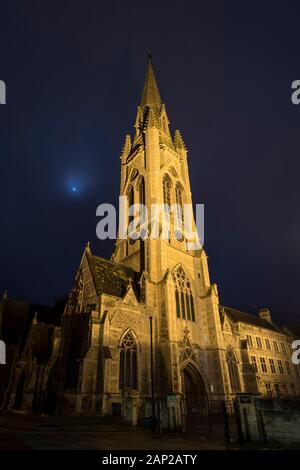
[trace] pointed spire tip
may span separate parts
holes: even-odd
[[[152,56],[150,51],[148,51],[147,69],[142,98],[140,107],[142,108],[145,106],[155,106],[160,109],[161,104],[161,100],[158,88],[153,69],[152,62]]]

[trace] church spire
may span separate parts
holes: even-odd
[[[140,107],[149,106],[157,106],[159,109],[161,105],[161,99],[157,84],[155,77],[153,68],[152,63],[152,59],[151,52],[148,50],[147,69],[146,76],[144,86],[142,98]]]

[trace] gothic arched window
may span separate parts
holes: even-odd
[[[168,205],[169,208],[171,205],[171,185],[172,185],[170,177],[168,175],[164,175],[163,180],[163,200],[164,204]]]
[[[134,191],[133,186],[130,186],[127,193],[128,203],[128,212],[130,208],[134,203]],[[130,223],[134,218],[133,214],[128,217],[128,223]]]
[[[145,186],[144,179],[145,178],[141,177],[139,182],[139,186],[138,191],[139,189],[139,204],[144,205],[145,205]]]
[[[230,380],[232,392],[239,392],[240,390],[240,381],[239,377],[238,366],[236,358],[234,351],[230,348],[227,351],[226,358],[227,364]]]
[[[140,299],[141,303],[146,303],[146,284],[144,275],[142,275],[140,282]]]
[[[119,389],[129,388],[137,390],[137,350],[136,343],[131,332],[125,334],[120,347],[121,348],[120,355],[119,383]]]
[[[183,195],[183,191],[182,186],[178,183],[177,182],[175,189],[176,205],[177,211],[176,209],[177,215],[177,225],[175,233],[175,236],[178,241],[182,241],[184,237],[183,236],[183,230],[184,214]]]
[[[183,208],[184,210],[183,202],[183,198],[182,189],[181,185],[177,183],[176,186],[175,190],[176,198],[176,203],[179,209],[178,214],[179,219],[183,220]]]
[[[128,189],[127,195],[128,199],[128,207],[129,207],[134,204],[134,191],[133,186],[130,186]]]
[[[184,319],[191,321],[195,321],[195,316],[194,303],[193,296],[191,288],[191,284],[182,266],[179,266],[173,273],[173,279],[175,287],[176,317]]]

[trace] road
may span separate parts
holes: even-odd
[[[179,434],[173,433],[158,436],[142,428],[113,423],[109,420],[104,418],[62,417],[16,414],[9,415],[1,414],[0,419],[0,450],[23,450],[27,449],[42,450],[144,450],[188,450],[196,449],[201,450],[226,449],[225,444],[221,441],[205,439],[198,434]]]

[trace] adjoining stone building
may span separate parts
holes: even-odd
[[[9,408],[17,410],[38,411],[42,409],[49,412],[53,411],[51,403],[53,398],[49,396],[50,388],[48,387],[49,381],[48,371],[52,370],[52,363],[49,358],[53,355],[54,347],[57,342],[56,338],[60,335],[60,323],[66,301],[62,300],[52,308],[9,299],[5,292],[0,304],[0,336],[6,344],[6,365],[0,365],[0,410]]]
[[[267,397],[294,397],[300,395],[300,370],[299,365],[294,365],[291,360],[293,350],[291,342],[298,337],[286,328],[280,328],[273,323],[268,309],[261,309],[259,312],[259,317],[235,310],[231,308],[221,306],[220,309],[224,342],[224,346],[227,351],[234,350],[237,355],[239,364],[239,374],[241,371],[245,378],[247,374],[246,370],[250,370],[249,378],[255,382],[258,392]],[[244,387],[239,388],[242,392],[248,392],[249,388],[244,380]]]
[[[61,322],[43,323],[39,317],[31,319],[31,325],[10,363],[11,371],[6,390],[5,406],[30,411],[38,409],[54,413],[80,415],[123,415],[133,422],[150,413],[152,392],[157,399],[168,399],[177,414],[183,400],[188,403],[206,398],[221,399],[241,393],[271,395],[300,395],[299,369],[291,363],[291,344],[295,336],[290,330],[280,328],[273,323],[268,309],[261,311],[258,317],[220,305],[217,285],[211,283],[205,250],[190,250],[183,233],[180,241],[174,237],[174,222],[171,218],[171,230],[169,239],[119,239],[110,261],[93,255],[89,243],[85,249]],[[192,204],[186,145],[179,131],[171,135],[166,108],[161,99],[149,56],[142,99],[136,116],[134,137],[127,134],[121,155],[121,172],[120,195],[127,196],[130,202],[140,202],[149,208],[153,204]],[[153,382],[151,371],[151,351],[150,322],[153,330]]]

